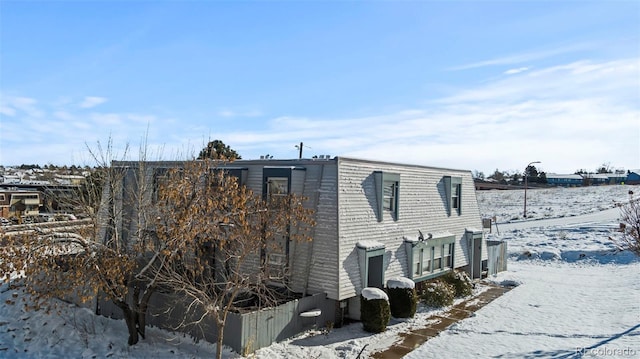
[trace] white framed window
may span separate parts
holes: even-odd
[[[442,268],[442,247],[441,245],[438,245],[431,247],[433,253],[432,257],[434,261],[433,270],[441,270]]]
[[[267,181],[267,198],[271,198],[275,196],[283,197],[288,195],[289,191],[289,179],[285,177],[269,177]]]
[[[452,184],[451,193],[452,191],[451,200],[451,204],[452,208],[458,210],[460,207],[460,189],[461,185],[459,184]]]
[[[447,211],[449,216],[456,214],[461,216],[462,212],[462,178],[460,177],[444,176],[443,180],[444,184],[445,195],[448,202],[447,205]]]
[[[268,253],[266,261],[266,273],[268,278],[272,280],[280,280],[284,278],[287,264],[287,260],[286,255],[282,254],[272,253]]]
[[[413,275],[416,276],[420,276],[423,270],[423,260],[424,248],[420,248],[419,250],[414,251],[413,264],[414,270]]]
[[[378,221],[382,221],[386,213],[391,214],[392,220],[397,221],[399,217],[399,198],[400,178],[400,174],[391,173],[380,171],[375,171],[374,175],[376,190],[376,197],[378,204],[378,214],[377,212]]]
[[[422,249],[423,257],[423,261],[422,272],[421,274],[425,273],[429,273],[432,272],[431,262],[432,263],[430,252],[424,249]],[[430,255],[425,255],[428,253]]]
[[[409,240],[405,239],[405,249],[407,253],[408,265],[410,269],[410,278],[417,282],[435,277],[445,273],[453,268],[454,258],[455,236],[447,232],[425,240]]]
[[[450,244],[444,244],[443,247],[443,264],[445,269],[448,268],[453,268],[453,243],[448,243]]]
[[[397,200],[398,182],[394,181],[384,181],[383,186],[383,209],[395,213],[397,205]]]

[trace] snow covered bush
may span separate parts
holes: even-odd
[[[441,307],[448,306],[452,304],[454,299],[455,291],[454,287],[450,284],[437,280],[439,281],[430,282],[425,284],[420,294],[420,298],[423,304],[427,306],[434,307]]]
[[[379,333],[385,331],[391,316],[388,296],[383,290],[376,288],[363,288],[361,295],[361,320],[363,324],[363,329],[368,332],[375,333]]]
[[[412,318],[415,314],[417,307],[417,296],[415,288],[415,283],[410,279],[403,277],[398,277],[387,280],[387,291],[389,298],[391,315],[396,318]]]
[[[472,281],[469,277],[466,272],[462,271],[454,270],[439,278],[443,281],[453,286],[455,292],[454,296],[457,298],[466,297],[472,294],[473,289],[473,285]]]

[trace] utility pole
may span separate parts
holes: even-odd
[[[303,142],[300,142],[299,145],[297,145],[293,146],[299,149],[299,159],[302,159],[303,153],[303,149],[304,145]],[[309,147],[307,146],[307,148],[311,148]]]

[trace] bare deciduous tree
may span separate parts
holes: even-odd
[[[111,138],[104,149],[98,142],[97,149],[88,148],[97,164],[94,174],[75,195],[65,199],[75,208],[89,216],[87,221],[80,221],[69,227],[47,229],[34,225],[22,231],[2,234],[3,246],[0,250],[0,273],[5,279],[23,287],[26,293],[21,299],[28,308],[51,309],[52,298],[76,298],[84,301],[92,299],[98,295],[113,302],[122,310],[129,333],[128,344],[137,344],[140,334],[144,339],[146,313],[150,298],[157,286],[156,282],[147,280],[146,272],[153,267],[147,262],[160,259],[161,255],[150,255],[149,251],[159,253],[162,247],[141,246],[142,241],[131,241],[130,238],[143,238],[146,232],[149,208],[145,190],[147,183],[144,173],[144,155],[142,151],[138,174],[132,174],[124,169],[110,166],[114,157]],[[124,235],[123,228],[135,228],[135,232]],[[134,181],[136,186],[124,186],[125,176],[127,181]],[[136,221],[136,227],[124,222]]]
[[[181,167],[169,170],[163,178],[152,175],[142,152],[140,161],[114,164],[111,141],[105,149],[99,146],[92,154],[97,164],[95,172],[73,199],[73,206],[89,216],[88,220],[70,228],[58,229],[41,228],[35,225],[19,232],[1,234],[0,273],[6,280],[23,287],[26,294],[21,299],[32,308],[50,309],[51,299],[73,297],[88,301],[99,295],[121,309],[128,329],[128,343],[133,346],[145,335],[146,318],[151,296],[159,290],[179,294],[188,300],[187,310],[201,312],[201,318],[212,317],[218,328],[218,349],[221,356],[224,327],[228,313],[253,301],[264,307],[277,304],[288,284],[289,260],[289,242],[310,240],[309,229],[313,225],[312,210],[304,207],[302,198],[291,195],[276,195],[264,198],[239,185],[235,178],[209,160],[183,162]],[[197,320],[187,320],[187,313],[173,313],[185,318],[181,326],[196,324]]]
[[[224,328],[228,314],[252,301],[265,306],[277,304],[279,297],[278,289],[287,286],[287,268],[286,260],[282,267],[273,266],[269,257],[287,254],[286,243],[290,241],[310,241],[309,229],[313,225],[312,210],[304,207],[302,198],[294,195],[276,196],[264,199],[238,183],[237,179],[211,161],[191,161],[182,167],[169,170],[159,185],[157,197],[157,213],[154,239],[163,245],[163,260],[153,262],[155,267],[149,274],[148,280],[160,283],[168,292],[177,294],[185,303],[188,313],[173,313],[185,319],[178,326],[183,327],[196,325],[206,318],[213,318],[218,329],[217,348],[217,357],[221,358]]]

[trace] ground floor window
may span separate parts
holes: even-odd
[[[422,272],[425,268],[423,260],[424,256],[424,248],[417,249],[419,250],[414,251],[413,258],[413,266],[414,270],[413,275],[416,276],[420,276]],[[427,265],[426,269],[429,270],[428,267]]]
[[[270,281],[283,282],[287,279],[287,273],[289,258],[289,239],[287,235],[281,235],[277,235],[273,238],[267,241],[264,249],[265,259],[265,274]]]
[[[431,278],[437,276],[442,272],[452,269],[454,264],[454,255],[455,237],[449,233],[438,237],[433,236],[425,240],[405,240],[405,248],[407,252],[407,257],[409,261],[408,268],[410,268],[411,278],[415,281],[419,281]]]
[[[450,244],[445,244],[443,247],[443,255],[444,267],[447,268],[453,268],[453,243],[448,243]]]

